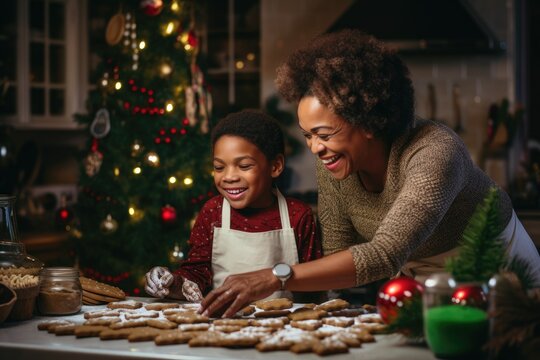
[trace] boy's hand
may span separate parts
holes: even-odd
[[[145,291],[150,295],[155,297],[164,298],[169,295],[169,288],[173,282],[173,276],[171,272],[167,268],[163,267],[154,267],[148,272],[147,272],[145,277],[146,279]]]
[[[184,278],[183,280],[182,289],[182,293],[186,300],[187,300],[194,303],[200,303],[203,299],[202,293],[201,292],[197,284],[189,280]]]

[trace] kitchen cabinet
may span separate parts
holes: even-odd
[[[214,104],[214,114],[219,118],[230,112],[244,108],[260,108],[260,102],[260,0],[206,0],[206,15],[203,51],[206,55],[207,81],[212,93]]]

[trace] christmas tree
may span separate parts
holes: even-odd
[[[200,43],[197,34],[197,1],[126,0],[116,2],[119,11],[108,20],[105,35],[106,44],[101,55],[102,60],[97,67],[97,88],[89,95],[87,115],[77,117],[80,123],[87,125],[91,135],[87,150],[81,163],[80,190],[72,232],[77,238],[80,267],[85,276],[119,286],[129,294],[138,295],[141,291],[145,272],[157,265],[175,267],[186,250],[191,226],[198,210],[207,199],[213,195],[210,154],[209,123],[211,103],[198,62]]]

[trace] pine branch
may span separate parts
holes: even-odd
[[[456,257],[452,258],[447,261],[446,268],[454,277],[458,281],[466,282],[475,281],[486,281],[499,271],[504,262],[504,248],[502,240],[497,240],[497,236],[501,231],[500,218],[498,206],[498,200],[499,200],[497,188],[493,187],[489,190],[482,203],[477,208],[471,217],[467,226],[464,231],[460,245],[459,253]]]

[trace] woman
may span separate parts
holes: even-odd
[[[351,287],[393,276],[400,272],[411,276],[424,275],[443,270],[445,259],[453,254],[469,219],[494,182],[474,165],[464,144],[452,130],[431,121],[414,120],[414,92],[407,68],[395,53],[385,48],[374,38],[352,29],[321,36],[304,48],[294,52],[278,70],[277,85],[280,93],[288,101],[298,103],[299,125],[311,152],[317,157],[318,202],[325,258],[292,266],[292,274],[288,278],[270,269],[230,276],[221,287],[211,292],[203,301],[202,308],[208,315],[226,309],[224,316],[231,316],[246,303],[266,296],[281,287],[293,291],[313,291]],[[540,280],[540,258],[531,240],[515,216],[508,195],[499,189],[499,207],[501,218],[501,235],[509,245],[509,255],[525,254],[536,276]]]

